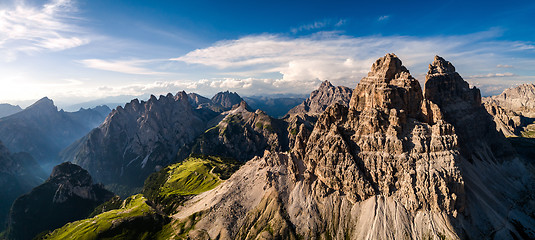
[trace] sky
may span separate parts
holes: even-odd
[[[471,84],[479,88],[485,96],[498,94],[505,89],[524,83],[535,83],[535,1],[387,1],[275,1],[204,1],[48,0],[0,0],[0,101],[25,106],[46,95],[64,108],[74,104],[112,97],[126,101],[134,96],[157,95],[180,91],[195,92],[209,97],[220,91],[237,91],[241,96],[283,94],[308,94],[324,80],[354,88],[360,79],[365,76],[376,59],[392,52],[398,56],[414,77],[423,84],[429,64],[437,54],[453,63],[459,73]]]

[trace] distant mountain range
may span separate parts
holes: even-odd
[[[111,110],[106,106],[101,106],[91,109],[81,109],[75,112],[66,112],[62,110],[58,111],[52,100],[45,97],[36,102],[22,111],[0,119],[0,139],[8,149],[14,152],[28,152],[40,164],[49,166],[50,163],[57,163],[59,152],[73,142],[86,134],[92,129],[102,123]]]
[[[5,104],[0,104],[0,118],[11,115],[18,112],[22,111],[22,109],[21,107],[17,105],[13,105],[7,104],[3,103]]]
[[[0,229],[3,229],[8,212],[14,200],[19,196],[29,191],[34,187],[43,182],[46,177],[46,173],[42,170],[36,161],[27,153],[11,153],[0,141],[0,223]]]

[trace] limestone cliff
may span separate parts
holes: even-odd
[[[288,150],[286,124],[283,120],[275,119],[269,116],[264,112],[260,110],[252,111],[244,100],[240,104],[235,106],[232,110],[222,113],[219,117],[212,120],[215,126],[211,127],[198,137],[193,147],[191,152],[195,154],[214,155],[235,159],[239,161],[244,162],[256,156],[261,156],[265,150],[274,151],[284,151]]]
[[[353,92],[349,107],[338,104],[331,105],[320,115],[311,132],[305,133],[302,127],[291,151],[284,153],[268,152],[249,161],[228,180],[215,189],[201,194],[185,203],[174,217],[179,223],[195,213],[202,216],[188,234],[191,238],[206,239],[258,239],[294,239],[298,238],[313,239],[466,239],[513,239],[534,237],[533,203],[529,200],[533,178],[514,154],[504,137],[496,131],[491,118],[482,105],[479,90],[472,88],[456,73],[452,64],[437,56],[430,66],[424,94],[419,84],[394,54],[389,54],[374,63],[368,76],[362,79]]]
[[[291,109],[287,114],[287,116],[292,115],[302,115],[306,114],[312,116],[321,114],[329,106],[335,103],[339,103],[347,106],[351,98],[352,90],[347,87],[339,86],[335,87],[327,80],[322,83],[318,89],[313,91],[308,98],[299,105]]]
[[[511,137],[518,137],[522,136],[531,138],[535,137],[535,84],[524,84],[517,87],[507,89],[499,95],[485,98],[484,100],[484,104],[488,112],[492,115],[497,127],[497,130],[501,132],[506,136]]]
[[[86,136],[63,151],[62,157],[64,161],[71,161],[87,169],[95,179],[106,184],[119,184],[134,187],[140,187],[147,176],[156,170],[168,165],[174,161],[179,149],[191,143],[205,129],[206,121],[203,116],[191,106],[188,96],[185,92],[179,92],[174,96],[170,94],[157,98],[153,96],[147,101],[133,100],[124,107],[119,107],[111,112],[102,125],[94,129]]]

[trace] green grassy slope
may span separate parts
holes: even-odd
[[[151,175],[146,181],[142,194],[132,196],[123,201],[120,208],[101,213],[93,217],[67,224],[40,238],[41,239],[167,239],[171,236],[179,237],[190,229],[192,224],[172,222],[169,216],[177,206],[183,203],[187,198],[212,189],[217,186],[239,168],[237,161],[210,156],[187,157],[183,162],[171,165]],[[195,222],[195,216],[193,216],[192,222]]]
[[[125,200],[121,208],[102,213],[94,217],[69,223],[58,229],[57,229],[43,237],[43,239],[105,239],[104,233],[109,231],[123,219],[132,219],[138,217],[152,215],[156,212],[146,203],[146,199],[140,194],[129,197]],[[140,239],[143,239],[142,234]]]
[[[191,196],[196,195],[214,188],[220,184],[222,180],[226,179],[240,167],[236,161],[212,156],[198,156],[196,157],[190,157],[180,163],[171,165],[158,172],[151,175],[145,182],[143,194],[158,207],[158,209],[171,215],[173,209]]]

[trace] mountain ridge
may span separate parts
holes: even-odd
[[[469,86],[450,62],[436,55],[429,67],[423,88],[395,54],[387,54],[374,62],[367,76],[361,79],[353,90],[338,88],[326,81],[299,106],[300,110],[291,112],[284,119],[273,119],[260,110],[252,111],[244,101],[205,122],[204,131],[178,152],[201,156],[225,153],[228,158],[241,160],[244,164],[226,180],[211,185],[213,189],[200,189],[187,197],[181,196],[165,206],[156,207],[167,211],[158,213],[172,222],[155,235],[164,234],[169,238],[216,239],[486,239],[535,239],[535,224],[533,199],[535,176],[530,158],[517,154],[510,141],[497,130],[497,125],[483,104],[479,89]],[[149,177],[150,181],[173,181],[184,183],[189,177],[172,176],[172,166]],[[192,111],[189,115],[204,109],[194,105],[202,99],[182,93]],[[58,233],[73,231],[66,225]],[[185,192],[185,189],[169,189],[165,191]],[[190,162],[178,165],[189,169]],[[187,173],[199,176],[199,172],[192,171]],[[207,172],[208,166],[204,165],[202,172]],[[129,231],[127,226],[120,231]]]
[[[11,150],[16,152],[23,151],[30,153],[42,166],[47,166],[57,161],[57,156],[60,151],[74,141],[84,135],[103,121],[109,110],[106,106],[101,106],[94,109],[82,109],[76,112],[69,112],[59,111],[51,99],[44,97],[20,112],[11,115],[0,119],[0,140]]]
[[[93,210],[97,206],[112,198],[114,194],[104,189],[102,185],[94,184],[92,179],[88,172],[80,167],[69,162],[65,162],[55,167],[47,180],[42,184],[34,188],[28,193],[21,196],[14,201],[8,220],[7,239],[31,239],[37,234],[47,230],[52,230],[69,222],[87,217]],[[36,219],[35,216],[41,216]]]

